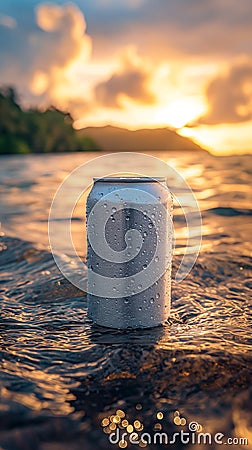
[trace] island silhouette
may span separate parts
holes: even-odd
[[[87,127],[77,131],[73,126],[74,120],[68,112],[62,111],[52,106],[43,111],[36,108],[24,110],[18,100],[15,90],[11,87],[0,89],[0,154],[52,153],[57,152],[94,151],[103,151],[107,152],[120,151],[164,151],[177,150],[204,151],[201,147],[190,139],[179,135],[174,129],[168,128],[162,128],[130,130],[109,125],[105,126]]]

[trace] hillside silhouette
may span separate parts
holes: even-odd
[[[45,153],[71,151],[82,151],[99,149],[99,146],[92,139],[84,135],[80,136],[73,127],[73,120],[69,114],[52,107],[43,112],[36,109],[32,109],[25,111],[19,106],[15,90],[9,87],[4,89],[0,90],[0,154],[27,153]]]
[[[108,125],[103,127],[88,127],[78,131],[81,136],[87,135],[94,139],[94,140],[102,150],[107,151],[154,151],[156,150],[161,151],[182,150],[205,151],[201,147],[188,138],[178,135],[174,130],[167,128],[143,129],[139,129],[134,131],[123,128],[116,127]]]
[[[109,125],[101,127],[88,127],[77,131],[73,127],[73,120],[70,114],[59,110],[53,107],[43,111],[36,109],[23,110],[18,102],[14,88],[9,87],[0,90],[0,154],[69,152],[80,151],[89,151],[100,150],[108,152],[119,151],[142,151],[183,150],[204,151],[201,147],[189,139],[179,135],[173,130],[168,128],[142,129],[134,131]]]

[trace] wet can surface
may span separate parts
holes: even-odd
[[[121,329],[134,328],[145,328],[157,326],[165,322],[169,315],[171,298],[171,266],[173,233],[172,222],[172,199],[164,178],[134,177],[106,177],[94,180],[93,187],[87,199],[86,211],[88,252],[87,256],[88,274],[88,316],[97,324],[102,326]]]

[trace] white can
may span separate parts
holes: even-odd
[[[87,257],[88,271],[88,316],[97,324],[102,326],[121,329],[154,327],[163,324],[169,316],[171,299],[171,265],[173,238],[172,215],[172,198],[164,178],[136,177],[105,177],[94,180],[93,187],[87,199],[87,233],[88,253]]]

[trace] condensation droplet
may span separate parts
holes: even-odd
[[[154,302],[154,298],[151,298],[150,301],[151,304],[155,303]]]

